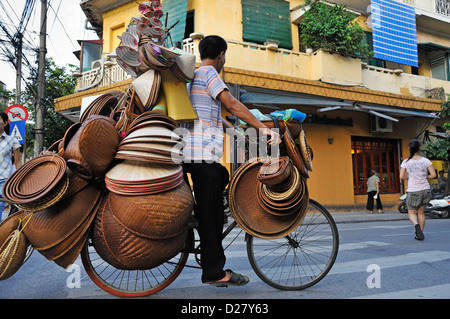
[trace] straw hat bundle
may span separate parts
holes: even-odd
[[[180,165],[183,158],[182,149],[184,145],[181,137],[174,131],[177,127],[176,122],[168,116],[156,111],[150,111],[142,114],[137,117],[130,126],[126,136],[119,144],[118,151],[115,156],[116,159],[132,159],[152,163],[175,165]]]

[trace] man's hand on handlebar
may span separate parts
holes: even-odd
[[[281,143],[281,138],[280,134],[268,128],[264,128],[260,129],[263,134],[270,136],[270,138],[267,143],[270,145],[277,145]]]

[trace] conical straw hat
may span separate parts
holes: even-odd
[[[112,167],[105,175],[105,179],[112,181],[118,181],[127,183],[140,182],[144,181],[147,182],[154,181],[152,182],[167,180],[176,175],[179,174],[182,169],[181,165],[167,165],[155,163],[150,163],[139,161],[129,160],[125,160]]]
[[[135,67],[140,65],[142,61],[137,51],[127,46],[120,46],[116,49],[116,53],[119,59],[126,63],[127,65],[131,66],[135,66]]]
[[[153,69],[150,69],[132,81],[133,88],[134,88],[137,95],[144,105],[147,105],[152,96],[152,94],[155,94],[154,89],[155,73],[157,72]]]
[[[140,137],[143,136],[160,137],[164,137],[169,138],[175,140],[181,140],[180,136],[164,125],[160,125],[154,124],[156,125],[148,125],[139,129],[136,130],[127,135],[126,138]]]

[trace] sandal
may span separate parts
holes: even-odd
[[[424,235],[419,224],[416,224],[415,227],[415,232],[416,236],[415,239],[420,240],[424,240]]]
[[[226,281],[221,281],[207,282],[205,283],[216,287],[241,286],[243,286],[249,282],[249,278],[240,274],[234,273],[232,270],[228,269],[225,271],[231,274],[230,280]]]

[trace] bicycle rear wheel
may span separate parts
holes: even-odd
[[[250,263],[254,271],[262,281],[275,288],[282,290],[301,290],[312,286],[325,277],[332,267],[338,254],[339,238],[337,227],[330,213],[319,203],[310,199],[306,216],[302,223],[292,232],[287,236],[279,239],[271,240],[259,238],[249,235],[247,239],[247,252]]]
[[[178,277],[185,265],[189,255],[189,248],[192,244],[193,233],[189,229],[188,236],[184,249],[174,257],[168,261],[156,267],[146,270],[124,270],[118,269],[108,263],[99,256],[92,244],[91,238],[89,237],[81,253],[82,262],[86,272],[92,281],[103,290],[113,295],[121,297],[138,297],[149,296],[162,290],[168,286]]]

